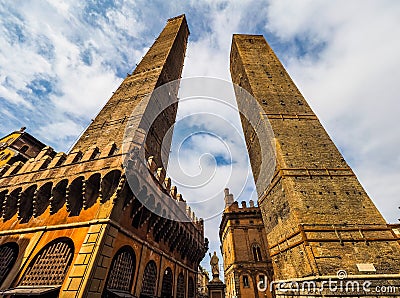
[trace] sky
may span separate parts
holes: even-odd
[[[0,134],[4,135],[25,125],[28,132],[57,150],[67,152],[81,133],[106,102],[128,72],[132,71],[164,26],[168,18],[185,13],[191,33],[182,78],[205,76],[230,81],[229,66],[229,51],[233,33],[263,34],[274,50],[372,199],[387,221],[394,223],[400,218],[400,182],[400,139],[398,119],[400,112],[400,54],[400,1],[369,1],[280,0],[272,1],[247,0],[233,1],[206,0],[172,1],[0,1]],[[218,228],[224,188],[228,186],[239,201],[256,197],[235,107],[215,109],[211,117],[211,107],[199,101],[182,102],[179,107],[171,157],[179,160],[179,165],[188,176],[201,174],[213,178],[207,187],[196,193],[172,168],[168,171],[186,200],[194,204],[193,209],[197,215],[206,218],[206,236],[211,240],[210,251],[219,251]],[[197,204],[205,194],[212,198],[213,204]],[[208,266],[207,257],[202,265]],[[218,125],[221,118],[226,122]]]

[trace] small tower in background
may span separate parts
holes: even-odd
[[[225,197],[225,209],[222,216],[222,220],[219,229],[219,233],[221,244],[221,252],[223,257],[224,271],[224,276],[226,287],[226,298],[244,298],[273,297],[267,290],[268,281],[272,280],[273,275],[267,248],[266,235],[263,223],[260,209],[254,206],[254,200],[249,202],[250,206],[248,208],[245,201],[241,201],[241,207],[239,207],[238,202],[234,201],[233,194],[230,194],[228,188],[224,189]],[[261,290],[257,289],[259,283]],[[263,288],[267,289],[264,292]]]
[[[225,208],[227,208],[233,204],[234,202],[233,194],[231,194],[230,195],[229,190],[230,189],[226,188],[224,190],[225,197],[224,195]]]

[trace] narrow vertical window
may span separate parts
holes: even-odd
[[[260,247],[259,246],[256,248],[257,252],[258,261],[262,261],[262,256]]]
[[[172,297],[173,281],[173,274],[171,268],[167,267],[164,273],[162,283],[161,298],[170,298]]]
[[[259,282],[260,288],[265,288],[265,275],[259,275]]]
[[[143,276],[141,293],[140,297],[154,297],[157,281],[157,267],[154,261],[149,261],[151,262],[148,262],[145,268]]]
[[[185,284],[184,277],[182,273],[180,273],[178,277],[177,286],[177,293],[176,297],[179,298],[184,298],[185,296]]]
[[[244,275],[243,278],[243,286],[245,287],[249,287],[249,280],[247,275]]]

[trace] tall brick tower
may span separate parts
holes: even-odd
[[[187,221],[179,222],[170,219],[174,213],[186,213],[185,202],[165,176],[165,169],[160,167],[162,153],[168,157],[170,140],[164,141],[165,153],[161,152],[161,143],[167,131],[175,121],[176,111],[176,88],[168,93],[172,104],[152,122],[147,122],[157,99],[148,95],[156,88],[171,81],[180,79],[189,31],[184,15],[168,20],[166,26],[133,73],[128,75],[98,115],[83,134],[69,154],[57,153],[47,146],[35,157],[24,163],[15,163],[5,171],[0,170],[0,295],[41,295],[52,297],[194,297],[197,267],[205,252],[203,220],[197,220],[191,211],[187,216]],[[131,129],[140,131],[148,127],[148,134],[143,142],[147,160],[129,159],[131,168],[122,166],[124,134],[127,123],[131,124]],[[137,175],[135,185],[126,183],[128,170]],[[160,209],[158,213],[153,213],[151,206]],[[140,191],[139,195],[133,191],[133,186]]]
[[[397,280],[398,286],[400,275],[400,247],[399,242],[357,179],[354,173],[344,159],[264,38],[256,35],[234,35],[231,50],[231,74],[233,82],[245,89],[254,97],[262,108],[262,117],[266,117],[270,123],[275,136],[276,152],[276,165],[275,174],[270,185],[258,185],[258,198],[267,235],[269,251],[276,280],[304,280],[320,282],[330,277],[335,277],[341,269],[339,277],[343,279],[347,273],[347,279],[370,280],[378,284],[387,284]],[[260,143],[248,121],[241,119],[254,177],[256,181],[260,170]],[[246,103],[238,99],[239,110]],[[358,296],[367,296],[365,291]],[[287,293],[275,292],[284,296]]]

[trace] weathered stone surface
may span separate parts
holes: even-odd
[[[275,279],[288,279],[331,275],[335,276],[338,270],[345,270],[350,275],[361,275],[357,267],[357,263],[373,263],[377,275],[396,274],[400,273],[400,251],[398,241],[346,162],[268,44],[262,36],[254,35],[234,35],[231,50],[231,70],[232,80],[253,95],[263,109],[263,116],[268,118],[275,135],[276,145],[276,174],[270,185],[265,185],[263,189],[258,189],[259,201],[266,233]],[[242,124],[250,157],[251,165],[256,180],[261,162],[261,150],[258,140],[254,138],[254,130],[246,120],[242,118]],[[245,104],[239,100],[237,105]]]

